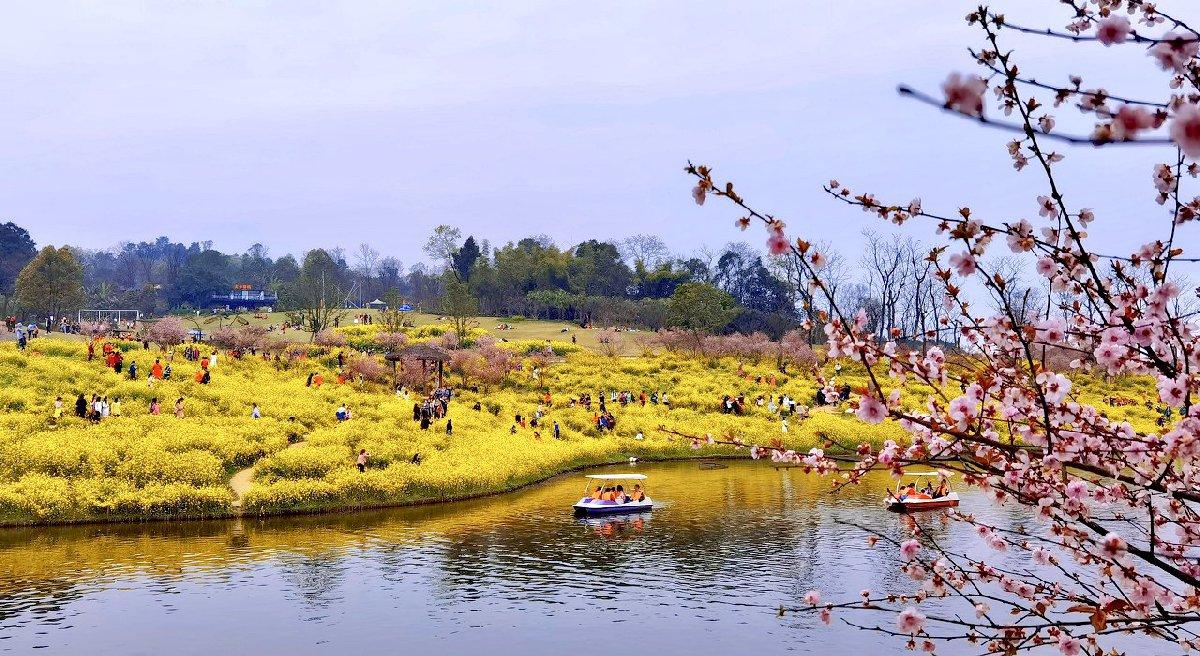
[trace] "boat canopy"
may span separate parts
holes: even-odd
[[[584,477],[591,479],[614,480],[643,480],[647,479],[647,476],[643,474],[608,474],[606,475],[587,475]]]

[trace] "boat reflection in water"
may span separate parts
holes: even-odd
[[[603,517],[585,517],[577,518],[577,522],[586,527],[595,535],[607,538],[627,538],[634,537],[647,529],[651,517],[649,512],[627,515]]]

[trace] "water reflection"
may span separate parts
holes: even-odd
[[[866,547],[862,532],[835,520],[848,519],[898,536],[906,532],[905,518],[882,510],[885,476],[831,496],[826,480],[761,463],[737,461],[722,469],[701,469],[695,462],[639,465],[659,506],[649,514],[593,519],[574,519],[569,506],[578,496],[579,476],[569,476],[516,494],[458,504],[339,515],[167,524],[88,526],[0,531],[0,650],[18,652],[41,646],[60,653],[315,653],[343,650],[362,652],[469,653],[483,650],[540,654],[631,648],[647,653],[856,653],[875,645],[890,653],[900,644],[844,627],[826,627],[805,616],[775,617],[776,607],[797,604],[806,590],[819,586],[828,596],[857,595],[860,588],[901,589],[890,553]],[[975,541],[965,526],[945,525],[933,514],[916,519],[946,544]],[[963,506],[986,511],[982,501],[965,495]]]

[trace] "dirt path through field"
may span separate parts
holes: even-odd
[[[229,485],[235,494],[235,499],[232,504],[233,508],[240,511],[242,507],[242,499],[251,486],[254,474],[254,466],[251,466],[237,472],[230,478]],[[306,446],[306,442],[302,441],[290,444],[287,448],[298,448]]]

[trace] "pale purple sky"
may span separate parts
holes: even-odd
[[[743,193],[811,239],[830,241],[857,260],[862,226],[887,227],[822,196],[819,185],[831,177],[898,201],[920,195],[930,210],[972,205],[982,215],[1004,219],[1033,217],[1042,183],[1033,169],[1015,174],[1002,147],[1007,137],[896,96],[894,87],[903,82],[936,93],[947,72],[973,70],[965,48],[981,41],[962,19],[975,2],[867,0],[840,2],[501,2],[139,2],[19,3],[6,8],[0,32],[0,216],[28,228],[37,242],[102,247],[164,234],[185,242],[209,239],[229,253],[262,241],[274,255],[366,241],[409,264],[422,257],[420,246],[434,225],[445,222],[496,243],[544,232],[564,246],[585,239],[656,231],[679,253],[744,237],[732,228],[733,209],[719,202],[696,208],[681,168],[689,157],[735,179]],[[1162,226],[1162,209],[1152,203],[1151,165],[1171,155],[1160,150],[1101,151],[1075,147],[1062,167],[1068,201],[1096,208],[1098,247],[1114,246],[1151,221]],[[1114,90],[1161,95],[1165,76],[1136,47],[1114,50],[1007,34],[1027,73],[1061,82],[1069,72],[1092,72],[1087,82]],[[1057,3],[1035,0],[997,1],[1012,21],[1060,27],[1067,17]]]

